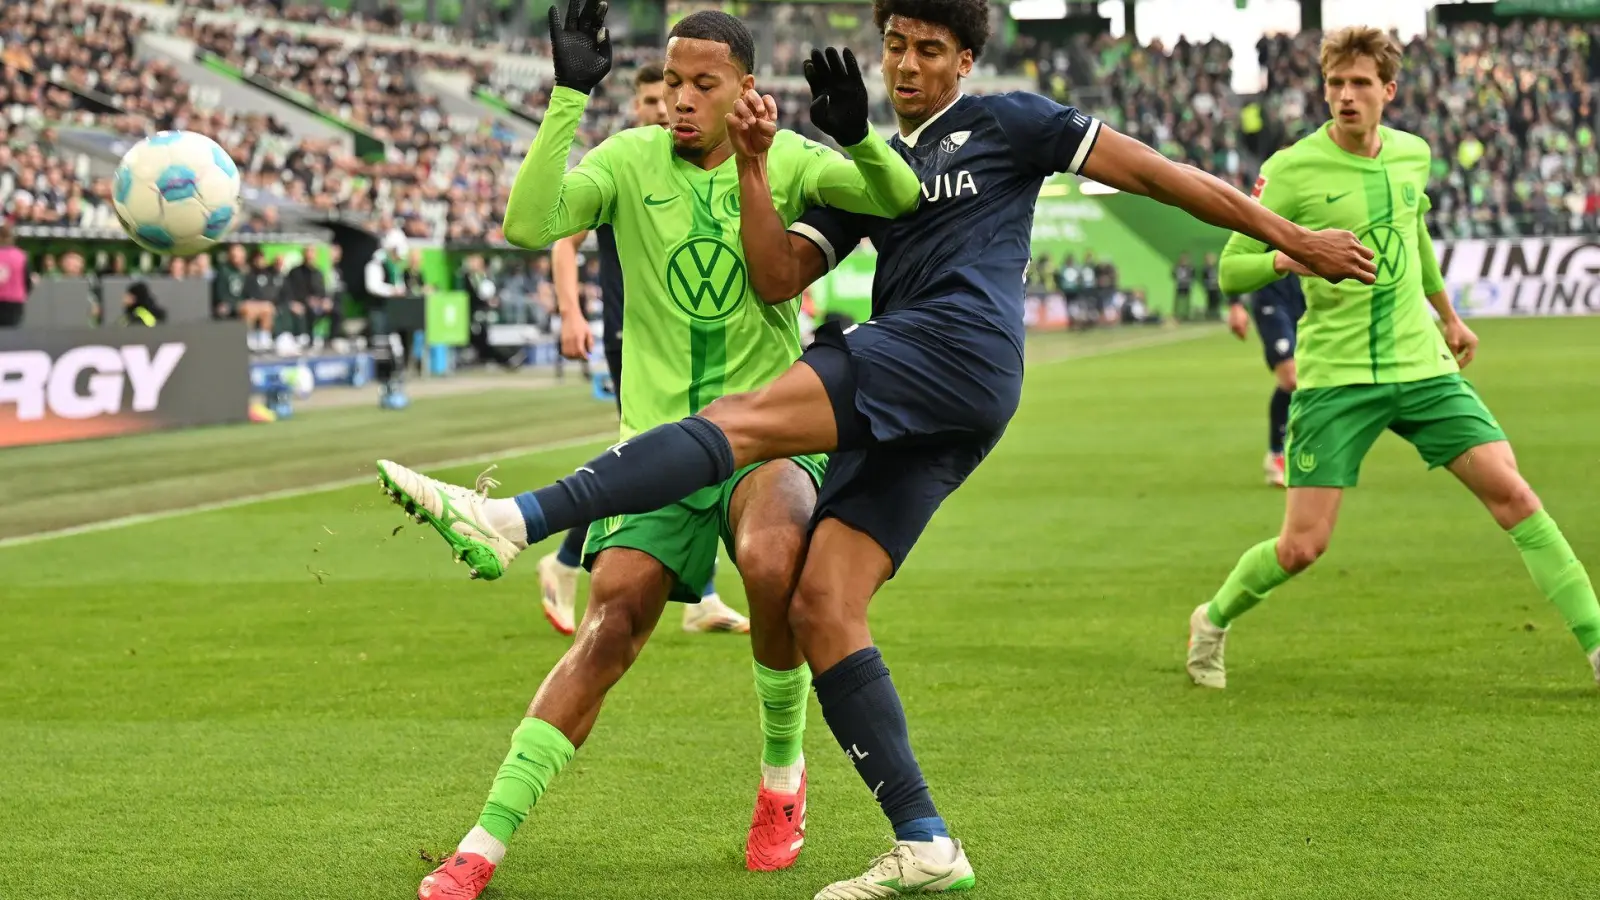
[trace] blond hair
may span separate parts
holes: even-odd
[[[1362,57],[1373,58],[1381,81],[1386,84],[1396,80],[1400,68],[1402,51],[1398,44],[1386,33],[1377,28],[1366,26],[1348,26],[1325,35],[1320,48],[1320,66],[1324,76],[1330,69]]]

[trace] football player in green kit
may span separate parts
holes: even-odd
[[[670,122],[619,132],[594,149],[569,173],[565,162],[590,91],[607,75],[611,60],[603,0],[572,0],[564,18],[549,10],[556,81],[546,116],[513,185],[503,227],[510,243],[539,249],[570,234],[608,224],[614,230],[626,291],[624,365],[630,376],[622,400],[621,450],[633,435],[693,414],[722,395],[762,387],[789,368],[801,354],[797,299],[765,304],[751,287],[740,238],[739,177],[727,124],[739,96],[754,87],[754,41],[741,21],[717,10],[692,13],[672,28],[664,66]],[[506,852],[507,843],[548,786],[588,736],[607,692],[633,663],[670,599],[696,603],[723,543],[746,583],[763,745],[760,782],[745,851],[749,870],[776,870],[792,865],[804,844],[806,779],[801,743],[811,680],[786,619],[826,458],[810,456],[748,466],[727,480],[654,512],[602,519],[591,524],[583,556],[592,573],[591,601],[570,649],[543,682],[513,737],[478,821],[446,862],[422,880],[421,900],[468,900],[480,896]],[[839,66],[813,79],[813,119],[824,131],[868,135],[842,155],[785,130],[766,156],[774,204],[791,221],[815,205],[892,218],[914,209],[921,195],[916,175],[867,124],[867,94],[860,76]],[[380,481],[417,518],[432,525],[478,578],[497,579],[527,543],[520,513],[512,523],[486,518],[481,495],[439,482],[384,461]]]
[[[1304,227],[1353,230],[1375,254],[1377,276],[1373,285],[1319,280],[1280,252],[1238,233],[1229,240],[1221,260],[1221,287],[1228,294],[1252,292],[1290,272],[1301,276],[1307,303],[1295,350],[1299,383],[1291,401],[1286,454],[1288,497],[1281,534],[1248,550],[1215,596],[1191,614],[1187,669],[1196,685],[1225,688],[1224,646],[1231,623],[1320,557],[1328,546],[1345,489],[1356,485],[1361,462],[1382,431],[1389,429],[1413,445],[1429,468],[1445,467],[1480,499],[1520,552],[1534,583],[1560,611],[1600,679],[1600,610],[1589,576],[1558,527],[1520,473],[1506,435],[1459,369],[1471,362],[1478,340],[1450,304],[1424,220],[1431,153],[1422,138],[1380,125],[1385,104],[1394,98],[1402,51],[1378,28],[1350,27],[1331,33],[1322,42],[1320,60],[1332,122],[1267,160],[1253,193],[1265,206]]]

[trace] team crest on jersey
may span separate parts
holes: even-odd
[[[1404,277],[1408,264],[1405,241],[1400,232],[1390,224],[1377,224],[1358,236],[1363,243],[1374,251],[1374,260],[1376,267],[1374,286],[1385,287],[1395,284]]]
[[[748,277],[744,261],[736,250],[718,238],[707,236],[691,236],[676,247],[668,257],[666,278],[669,296],[680,309],[692,318],[706,322],[715,322],[727,318],[738,308],[746,292]]]
[[[1258,175],[1251,192],[1252,198],[1259,200],[1263,194],[1264,190],[1268,183],[1268,178],[1264,175]]]
[[[971,135],[971,130],[965,130],[952,133],[943,138],[940,145],[940,149],[944,152],[949,153],[954,153],[962,147]]]
[[[1417,193],[1415,185],[1407,183],[1403,186],[1402,195],[1404,202],[1407,206],[1415,206],[1417,202]]]
[[[727,192],[724,197],[723,204],[724,213],[729,217],[739,217],[741,210],[739,192],[737,188]]]

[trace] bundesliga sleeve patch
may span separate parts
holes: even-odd
[[[1259,175],[1255,182],[1251,193],[1251,197],[1259,201],[1268,182],[1267,176]]]

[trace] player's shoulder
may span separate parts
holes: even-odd
[[[1384,146],[1397,153],[1409,156],[1419,156],[1431,159],[1431,148],[1425,139],[1415,134],[1405,131],[1384,126],[1379,126],[1380,137]]]
[[[1326,151],[1325,144],[1327,140],[1323,128],[1318,128],[1272,153],[1263,164],[1261,170],[1264,174],[1275,175],[1291,175],[1295,170],[1305,167],[1314,167],[1324,160]]]
[[[671,143],[671,136],[667,129],[656,125],[649,125],[630,128],[614,133],[599,144],[591,153],[598,152],[609,155],[616,154],[632,155],[652,152]]]
[[[966,95],[951,112],[960,112],[959,104],[971,104],[968,108],[983,111],[1003,119],[1014,116],[1049,116],[1069,108],[1044,95],[1024,90],[1016,90],[980,95]]]

